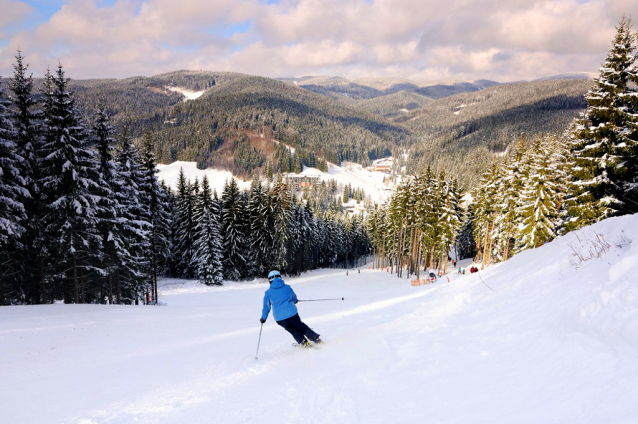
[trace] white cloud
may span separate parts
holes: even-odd
[[[638,3],[634,0],[477,0],[451,0],[443,3],[438,0],[293,0],[269,5],[259,0],[150,0],[146,1],[120,0],[112,6],[101,6],[98,0],[74,0],[68,2],[46,22],[30,30],[17,30],[12,26],[33,11],[25,3],[11,1],[11,14],[0,15],[0,30],[7,32],[5,46],[0,48],[0,74],[8,75],[16,48],[21,47],[35,74],[41,73],[60,58],[70,77],[121,77],[153,74],[184,68],[235,71],[274,77],[325,74],[349,77],[390,76],[426,79],[452,78],[467,79],[492,78],[502,81],[533,78],[570,71],[596,71],[611,44],[615,25],[623,14],[638,16]]]

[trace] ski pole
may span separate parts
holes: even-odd
[[[341,298],[323,299],[318,299],[302,300],[298,300],[298,302],[302,302],[319,301],[324,301],[345,300],[345,298],[343,297]]]
[[[260,343],[261,336],[263,328],[263,323],[261,323],[260,331],[259,336],[257,349],[255,359],[256,361],[258,358],[258,354]]]

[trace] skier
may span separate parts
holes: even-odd
[[[436,282],[437,276],[436,278],[436,274],[432,271],[430,271],[429,276],[430,283],[432,283]]]
[[[311,347],[309,341],[319,344],[323,343],[319,335],[302,322],[299,316],[295,305],[298,300],[296,295],[290,286],[285,284],[278,271],[274,270],[268,274],[268,279],[270,283],[270,288],[266,291],[264,296],[262,316],[260,322],[265,324],[272,306],[273,310],[273,315],[276,322],[291,334],[300,346],[305,347]]]

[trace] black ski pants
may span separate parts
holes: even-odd
[[[319,339],[320,335],[316,333],[305,324],[301,320],[298,314],[295,315],[286,319],[276,322],[281,326],[289,332],[300,345],[304,340],[304,336],[311,341],[315,342]]]

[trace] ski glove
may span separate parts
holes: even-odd
[[[266,320],[262,318],[260,318],[260,323],[263,324],[267,321]]]

